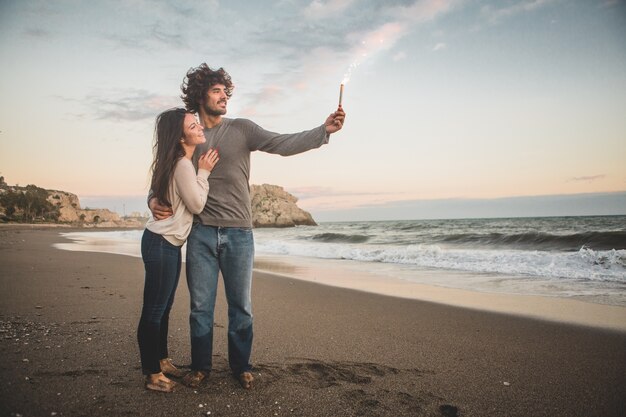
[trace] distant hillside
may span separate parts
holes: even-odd
[[[118,214],[107,209],[87,208],[81,208],[78,196],[69,192],[56,190],[46,190],[35,185],[19,186],[10,186],[6,184],[4,177],[0,177],[0,222],[33,223],[55,223],[86,227],[143,227],[147,219],[136,213],[129,217],[121,218]],[[297,206],[297,198],[287,192],[280,186],[265,184],[251,186],[251,195],[253,222],[253,227],[291,227],[299,225],[317,225],[311,215]]]
[[[76,195],[68,192],[56,190],[46,190],[35,185],[19,186],[10,186],[5,182],[4,177],[0,177],[0,221],[5,222],[28,223],[57,223],[88,227],[143,227],[147,219],[138,217],[127,217],[122,219],[118,214],[107,209],[101,209],[81,208],[79,199]]]

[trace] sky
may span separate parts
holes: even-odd
[[[0,173],[8,184],[31,185],[77,193],[83,206],[108,207],[122,214],[145,210],[155,116],[163,110],[182,105],[179,89],[187,70],[204,62],[214,68],[225,67],[236,85],[226,116],[248,118],[268,130],[287,134],[318,127],[337,106],[340,82],[346,81],[342,104],[347,114],[345,127],[320,149],[287,158],[255,152],[252,158],[251,184],[278,184],[299,198],[299,205],[320,221],[481,216],[584,214],[626,214],[626,5],[624,0],[407,0],[375,1],[363,0],[189,1],[107,0],[97,2],[0,0]]]

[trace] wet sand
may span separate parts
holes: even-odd
[[[594,303],[581,299],[532,295],[510,294],[502,292],[481,292],[424,284],[386,275],[371,271],[366,263],[360,263],[348,260],[320,259],[289,256],[271,255],[273,256],[257,256],[255,263],[256,269],[287,277],[296,278],[321,284],[391,296],[432,302],[478,310],[503,313],[564,323],[582,325],[626,332],[626,307]],[[445,278],[454,277],[458,280],[470,279],[477,274],[456,271],[436,270],[411,271],[413,275],[436,276],[445,282]]]
[[[4,383],[0,385],[0,415],[45,416],[173,415],[178,416],[336,416],[621,416],[626,414],[626,332],[591,325],[583,326],[389,296],[329,286],[256,271],[253,289],[255,332],[253,359],[256,384],[252,391],[243,391],[228,372],[226,334],[227,318],[224,298],[220,291],[216,313],[214,370],[206,384],[195,390],[183,387],[171,394],[148,392],[143,388],[135,332],[141,305],[143,270],[142,259],[119,255],[57,250],[51,244],[65,241],[54,228],[0,227],[0,283],[4,296],[0,298],[0,366]],[[170,322],[170,353],[176,364],[189,365],[188,295],[183,275]]]

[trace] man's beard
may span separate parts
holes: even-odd
[[[207,102],[203,103],[203,108],[206,114],[212,116],[221,116],[225,114],[226,114],[226,109],[214,109],[209,106]]]

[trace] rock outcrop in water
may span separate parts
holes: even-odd
[[[274,185],[265,184],[261,185],[252,185],[250,190],[253,222],[253,227],[293,227],[299,225],[317,225],[310,214],[297,206],[297,198],[285,191],[282,187]]]

